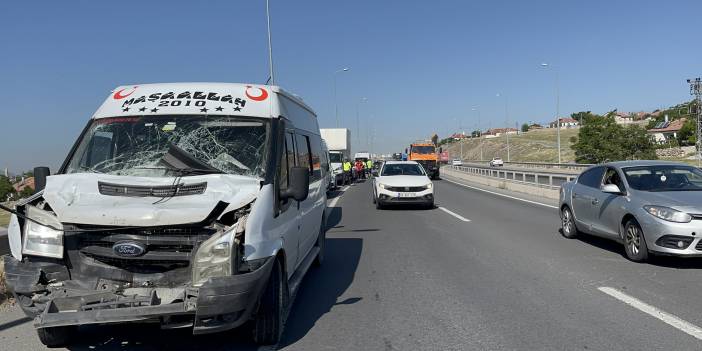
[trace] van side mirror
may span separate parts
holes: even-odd
[[[614,194],[618,194],[616,195],[622,194],[622,191],[617,185],[613,184],[606,184],[602,186],[601,191],[607,193]]]
[[[33,171],[35,186],[35,193],[40,191],[44,189],[46,185],[46,180],[47,178],[50,174],[50,169],[47,167],[35,167]]]
[[[304,167],[293,167],[290,169],[289,178],[290,181],[287,189],[281,192],[280,197],[283,201],[292,198],[297,201],[304,201],[308,197],[310,177],[308,168]]]

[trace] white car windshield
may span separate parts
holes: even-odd
[[[77,149],[69,161],[66,173],[105,173],[114,175],[159,176],[182,175],[184,170],[197,171],[185,174],[222,173],[264,177],[265,154],[268,131],[268,123],[262,119],[222,116],[143,116],[141,117],[123,117],[95,119],[83,136]],[[189,162],[168,162],[175,157]]]
[[[381,176],[389,176],[408,175],[419,176],[426,175],[422,169],[419,165],[415,164],[386,164],[383,168]]]

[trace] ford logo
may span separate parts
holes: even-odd
[[[124,241],[115,243],[112,248],[114,253],[119,256],[128,257],[135,257],[143,255],[146,251],[146,247],[140,243],[132,241]]]

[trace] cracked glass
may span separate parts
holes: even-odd
[[[269,123],[265,119],[227,116],[202,116],[152,116],[107,118],[94,120],[80,142],[79,146],[69,161],[66,173],[103,173],[115,175],[150,176],[171,176],[179,173],[174,168],[168,167],[161,161],[173,144],[198,160],[224,173],[242,175],[260,178],[264,177],[266,148],[269,132]]]

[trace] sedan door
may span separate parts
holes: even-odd
[[[601,191],[600,186],[605,168],[601,166],[597,166],[589,169],[582,173],[573,187],[572,194],[572,210],[579,228],[588,232],[593,232],[593,226],[596,219],[596,214],[594,207],[598,201],[597,197]]]
[[[606,193],[600,190],[594,197],[593,202],[593,229],[597,234],[614,238],[619,238],[619,231],[620,221],[622,217],[622,207],[626,205],[626,200],[624,194],[626,190],[619,172],[614,167],[607,167],[600,187],[609,184],[615,184],[622,192],[622,194],[616,194]]]

